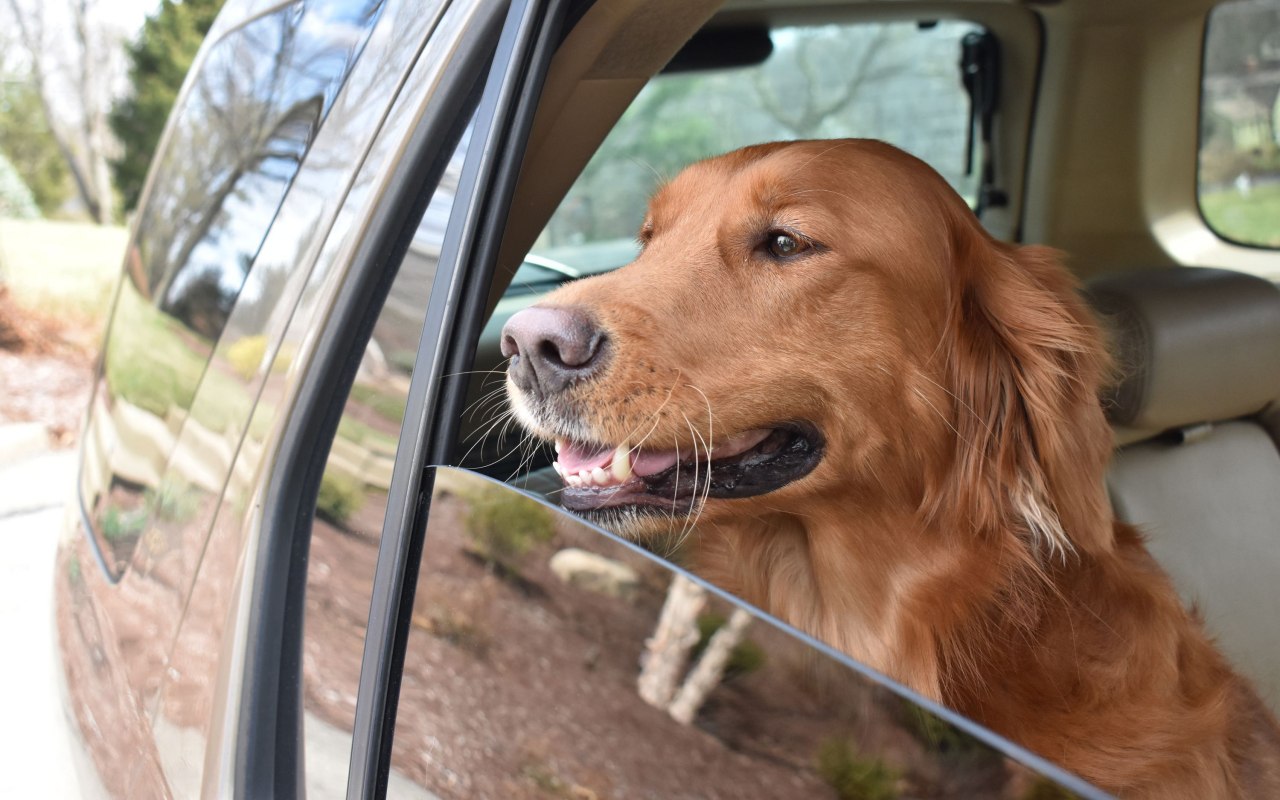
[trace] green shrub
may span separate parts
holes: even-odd
[[[135,538],[140,535],[145,525],[146,519],[145,509],[124,510],[114,505],[108,505],[104,511],[100,523],[101,534],[109,541],[114,542]]]
[[[326,470],[322,477],[317,500],[316,511],[317,515],[337,526],[345,528],[351,518],[362,506],[364,498],[363,485],[356,479],[342,473]]]
[[[194,516],[198,506],[199,498],[197,491],[180,482],[165,481],[155,489],[148,489],[144,495],[143,515],[164,522],[185,523]]]
[[[411,622],[431,634],[482,660],[487,657],[491,641],[491,635],[484,627],[464,612],[443,604],[432,606],[425,615],[414,614]]]
[[[819,775],[832,787],[841,800],[892,800],[898,796],[898,773],[879,759],[860,756],[850,740],[835,738],[826,740],[819,749],[817,767]]]
[[[466,497],[469,506],[466,517],[466,527],[468,535],[479,554],[489,563],[499,565],[516,572],[517,563],[533,545],[551,540],[555,534],[554,519],[550,511],[532,500],[498,487],[489,487],[469,492]]]
[[[1077,795],[1062,787],[1047,778],[1038,777],[1023,796],[1021,800],[1073,800]]]
[[[930,752],[952,756],[985,754],[993,752],[980,741],[933,714],[928,712],[908,700],[903,700],[900,717],[905,728]]]
[[[268,342],[266,336],[260,335],[242,337],[230,345],[227,349],[226,357],[231,366],[239,375],[247,380],[253,377],[262,362],[265,355]]]
[[[35,219],[41,216],[40,210],[31,191],[8,158],[0,152],[0,216],[18,219]]]
[[[352,387],[351,395],[352,399],[366,406],[385,419],[398,424],[403,420],[406,408],[407,396],[397,392],[383,391],[366,384],[357,384]]]
[[[726,664],[724,678],[726,679],[755,672],[765,665],[766,656],[764,650],[750,639],[743,639],[733,649]],[[695,660],[699,658],[705,649],[714,633],[725,624],[726,618],[719,613],[711,612],[699,616],[696,622],[699,632],[699,640],[692,651],[691,658]]]

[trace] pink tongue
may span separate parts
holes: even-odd
[[[606,468],[612,461],[613,449],[576,443],[567,443],[562,446],[557,459],[565,473],[575,474],[584,470],[589,471],[597,467]],[[675,451],[641,451],[631,453],[632,470],[635,474],[647,476],[661,472],[675,465],[679,459]],[[710,455],[714,459],[736,455],[754,447],[769,435],[770,431],[766,429],[758,429],[737,435],[716,446]],[[700,460],[707,460],[707,454],[703,451],[699,451]],[[686,459],[693,457],[693,452],[682,453]]]
[[[651,452],[641,451],[632,454],[632,469],[635,474],[646,476],[652,475],[667,469],[676,464],[678,459],[675,451],[665,451]],[[685,453],[688,458],[692,453]]]
[[[562,447],[557,459],[565,473],[577,473],[584,470],[589,471],[596,467],[607,468],[612,462],[613,449],[602,448],[576,443],[570,443]],[[633,472],[642,475],[651,475],[673,466],[678,461],[675,451],[641,451],[631,453]]]
[[[577,473],[583,470],[589,471],[596,467],[604,467],[611,462],[613,449],[588,446],[577,443],[569,443],[560,450],[557,458],[562,468],[568,473]]]

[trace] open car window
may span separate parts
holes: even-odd
[[[850,137],[882,139],[909,151],[937,169],[973,205],[977,202],[980,166],[970,160],[971,100],[963,82],[961,60],[964,40],[983,31],[981,26],[966,21],[946,20],[785,26],[769,30],[757,63],[723,68],[676,62],[678,71],[667,71],[652,78],[615,126],[571,188],[532,249],[532,259],[553,259],[581,275],[597,274],[627,264],[637,253],[636,235],[648,199],[655,189],[690,163],[751,144],[781,140]],[[508,293],[528,293],[518,273]]]
[[[307,614],[339,624],[331,639],[365,645],[352,724],[379,728],[353,747],[352,786],[376,784],[401,797],[696,797],[1097,796],[1089,786],[680,570],[678,548],[642,549],[552,504],[560,489],[548,448],[524,440],[507,412],[497,340],[505,319],[563,281],[605,272],[630,261],[645,200],[658,182],[694,160],[755,140],[837,135],[885,136],[881,122],[910,118],[902,93],[950,92],[954,103],[937,100],[936,109],[954,108],[953,125],[918,131],[917,153],[931,156],[962,189],[980,184],[967,170],[969,111],[958,69],[960,42],[975,26],[940,24],[855,28],[853,50],[839,27],[774,33],[775,59],[792,52],[791,71],[753,80],[750,66],[733,69],[740,89],[775,99],[787,114],[798,82],[812,82],[814,104],[833,104],[817,75],[865,50],[864,69],[887,59],[849,94],[880,98],[858,107],[843,99],[817,116],[842,122],[789,131],[744,123],[743,140],[719,138],[723,123],[672,129],[656,176],[652,164],[635,167],[626,134],[649,136],[642,123],[669,108],[680,126],[696,120],[711,97],[733,98],[711,72],[657,79],[636,103],[562,204],[485,325],[473,361],[469,350],[478,328],[503,225],[485,214],[504,202],[488,170],[519,169],[523,142],[502,152],[503,130],[485,121],[504,86],[491,74],[459,175],[458,200],[438,244],[417,235],[408,251],[439,254],[423,331],[454,325],[420,341],[411,381],[387,382],[376,402],[404,421],[385,493],[366,506],[370,486],[359,487],[344,523],[322,491]],[[368,615],[362,598],[349,610],[333,577],[345,574],[356,544],[371,556],[373,524],[384,518]],[[351,433],[366,412],[387,416],[354,392],[344,420]],[[341,426],[327,472],[336,473],[345,443]],[[911,79],[871,89],[899,69]],[[951,35],[924,45],[907,44],[907,36],[938,36]],[[379,357],[366,355],[363,370],[378,368]],[[462,382],[471,383],[471,399],[462,401]]]

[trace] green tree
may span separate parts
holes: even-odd
[[[0,152],[7,156],[19,176],[29,189],[37,206],[44,215],[49,215],[56,211],[69,196],[70,188],[66,163],[46,122],[38,91],[32,82],[26,81],[0,81]]]
[[[110,116],[111,127],[122,145],[122,154],[112,163],[116,184],[127,210],[136,207],[153,154],[158,144],[167,118],[198,49],[224,0],[163,0],[156,12],[147,19],[136,41],[127,47],[130,69],[131,92],[116,104]]]

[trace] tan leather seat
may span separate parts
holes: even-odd
[[[1198,606],[1209,629],[1239,670],[1251,678],[1272,709],[1280,711],[1280,448],[1280,288],[1258,277],[1221,270],[1179,268],[1132,273],[1093,282],[1087,291],[1114,338],[1121,379],[1107,406],[1119,447],[1107,481],[1117,517],[1142,527],[1154,555],[1172,576],[1185,600]]]

